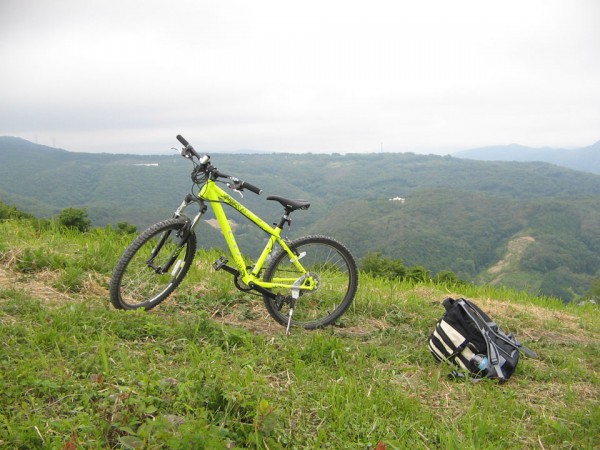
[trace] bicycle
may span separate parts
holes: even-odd
[[[311,205],[309,201],[270,195],[267,199],[280,203],[285,210],[278,223],[271,226],[224,191],[217,183],[222,183],[243,197],[242,191],[248,190],[260,196],[261,189],[236,177],[223,173],[213,166],[209,155],[200,156],[182,136],[178,134],[177,139],[182,144],[181,155],[193,163],[191,193],[186,196],[171,218],[152,225],[140,234],[125,250],[114,269],[110,285],[110,299],[115,308],[121,309],[154,308],[171,294],[186,276],[194,258],[197,241],[195,229],[210,205],[226,242],[234,264],[230,266],[228,257],[222,256],[212,265],[215,270],[224,270],[232,275],[235,287],[244,292],[253,291],[262,297],[268,313],[289,332],[292,325],[310,329],[322,328],[335,322],[352,303],[358,287],[358,275],[356,262],[349,250],[340,242],[327,236],[313,235],[302,237],[291,241],[280,236],[284,226],[291,225],[290,214],[297,210],[306,210]],[[256,261],[248,266],[240,250],[222,204],[228,205],[243,215],[269,236],[265,246]],[[184,209],[193,204],[197,205],[200,211],[191,218],[184,214]]]

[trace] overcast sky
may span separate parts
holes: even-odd
[[[256,150],[298,152],[391,152],[446,153],[485,145],[517,143],[535,147],[580,147],[600,141],[600,0],[505,0],[501,1],[395,0],[301,0],[217,0],[0,0],[0,133],[74,151],[164,153],[177,144],[175,136],[181,132],[198,150],[217,151]]]

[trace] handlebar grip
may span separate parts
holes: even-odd
[[[184,139],[181,135],[177,135],[176,138],[182,145],[186,146],[186,147],[190,145],[185,138]]]
[[[256,194],[259,195],[262,193],[262,189],[259,188],[247,182],[221,172],[217,169],[213,167],[213,175],[217,177],[224,178],[228,178],[235,183],[227,186],[233,189],[247,189]]]
[[[180,135],[177,135],[176,137],[178,141],[182,144],[189,153],[199,159],[200,159],[200,156],[195,150],[187,141],[187,140]]]
[[[243,181],[242,183],[242,187],[249,190],[254,193],[258,195],[260,195],[262,191],[263,190],[247,182]]]

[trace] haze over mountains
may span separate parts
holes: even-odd
[[[581,148],[574,149],[554,148],[547,147],[541,148],[533,148],[515,144],[500,146],[489,146],[456,152],[453,156],[461,158],[489,161],[516,161],[520,162],[533,161],[542,161],[573,169],[600,174],[600,140],[594,144]]]
[[[212,161],[217,167],[265,189],[261,197],[245,191],[242,203],[269,221],[276,221],[281,212],[278,203],[266,201],[268,194],[308,199],[312,203],[309,211],[294,212],[290,238],[315,233],[332,235],[346,243],[359,259],[370,252],[378,252],[411,266],[421,265],[435,273],[448,270],[467,280],[505,285],[534,292],[560,296],[566,301],[576,299],[585,294],[600,276],[600,175],[540,162],[480,161],[455,157],[405,153],[345,154],[212,154]],[[41,217],[50,217],[71,206],[86,208],[95,227],[126,221],[141,228],[170,216],[185,194],[191,190],[191,163],[177,155],[150,156],[76,153],[38,145],[18,138],[0,137],[0,200]],[[242,250],[252,256],[265,237],[231,209],[230,218],[240,223],[236,231]],[[222,246],[224,241],[217,231],[204,224],[198,231],[203,247]],[[600,148],[596,144],[580,151],[587,169],[594,169]]]

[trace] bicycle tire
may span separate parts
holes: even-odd
[[[331,324],[341,317],[353,301],[358,287],[358,275],[357,266],[353,256],[345,246],[337,240],[324,236],[315,235],[303,237],[293,241],[288,245],[296,254],[301,256],[300,261],[305,268],[318,279],[318,288],[314,291],[300,291],[300,295],[295,304],[291,325],[311,329],[321,328]],[[274,255],[265,270],[263,281],[271,281],[275,278],[284,277],[300,278],[302,275],[292,263],[286,251],[281,250]],[[285,326],[288,324],[291,295],[290,289],[275,288],[271,291],[280,295],[279,300],[263,294],[263,299],[268,312],[277,322]]]
[[[194,258],[196,247],[196,237],[194,232],[188,233],[183,242],[181,235],[186,233],[188,222],[184,219],[175,218],[162,221],[151,226],[141,233],[126,249],[119,260],[113,272],[110,285],[110,300],[115,308],[128,310],[141,308],[148,310],[156,306],[169,296],[180,283],[186,275]],[[155,270],[167,262],[176,253],[176,260],[163,274]],[[152,253],[158,248],[158,243],[163,239],[165,240],[151,260]],[[149,260],[154,266],[150,267]]]

